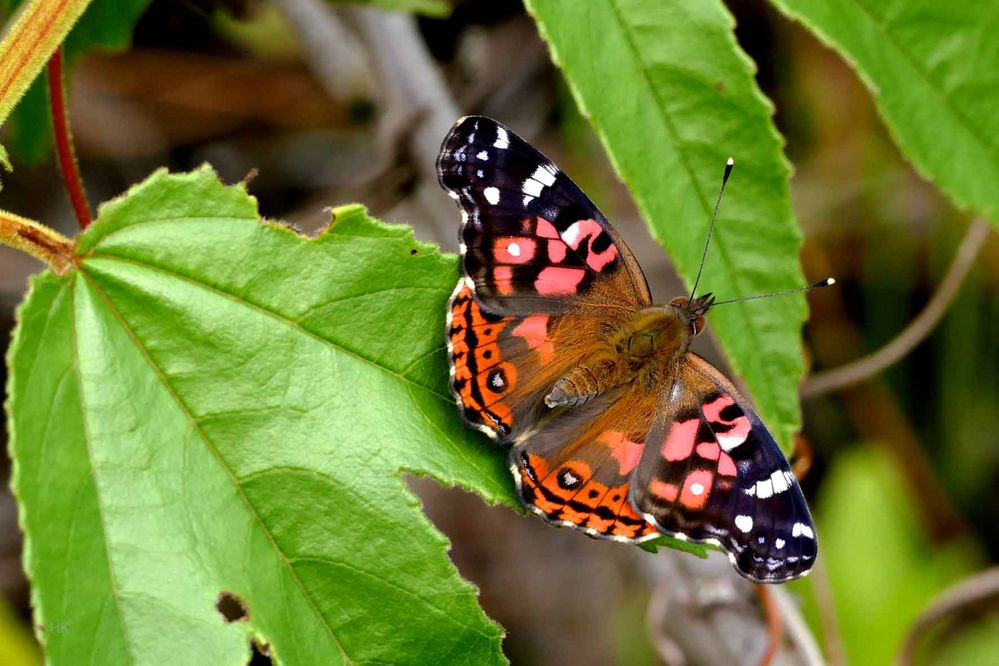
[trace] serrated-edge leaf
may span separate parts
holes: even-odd
[[[788,182],[789,170],[772,117],[772,106],[755,85],[753,64],[735,43],[733,18],[718,0],[699,2],[625,0],[585,3],[527,0],[526,4],[563,73],[580,109],[590,120],[656,239],[666,248],[688,286],[692,285],[725,159],[734,155],[736,166],[721,209],[700,289],[726,299],[800,286],[804,282],[797,257],[801,239],[791,206]],[[746,381],[760,414],[786,452],[791,450],[791,436],[800,423],[797,387],[803,372],[800,331],[806,312],[804,297],[798,295],[765,301],[727,305],[711,312],[714,330],[735,371]]]
[[[464,430],[446,389],[442,339],[443,306],[456,275],[455,259],[415,240],[410,229],[371,221],[359,206],[338,209],[336,225],[316,239],[304,239],[288,228],[259,222],[254,202],[241,187],[224,186],[209,168],[191,174],[157,173],[102,209],[99,218],[80,238],[81,271],[61,280],[44,273],[38,283],[75,296],[76,324],[58,328],[79,378],[90,468],[98,499],[78,506],[99,508],[100,524],[75,537],[85,546],[103,532],[113,581],[88,599],[119,598],[118,640],[91,630],[47,635],[50,659],[75,663],[82,655],[121,647],[114,662],[180,660],[216,635],[217,660],[244,659],[249,636],[263,636],[278,657],[292,663],[333,660],[334,652],[322,657],[306,625],[325,624],[331,636],[351,636],[340,651],[343,659],[391,659],[383,645],[420,645],[406,626],[422,626],[422,640],[447,631],[418,650],[432,660],[501,661],[501,631],[476,606],[474,588],[459,578],[446,556],[448,541],[433,528],[400,478],[406,471],[473,489],[491,501],[515,502],[502,453]],[[300,414],[238,412],[239,419],[209,405],[239,405],[248,384],[237,386],[226,379],[252,374],[254,361],[284,373],[298,366],[267,360],[282,349],[281,339],[306,353],[332,354],[336,370],[370,364],[386,372],[363,375],[396,395],[383,406],[386,423],[405,424],[389,442],[377,442],[364,466],[344,460],[334,473],[329,456]],[[393,292],[347,293],[363,281],[363,270],[379,271],[401,281],[420,276],[440,282],[438,307],[422,307],[437,296],[421,298],[414,314],[434,323],[398,331],[401,353],[395,366],[383,350],[365,348],[359,355],[339,354],[317,327],[335,322],[323,313],[350,299],[364,299],[375,310]],[[40,551],[74,540],[58,533],[66,525],[37,517],[39,480],[25,479],[26,462],[41,455],[23,427],[11,427],[17,484],[38,621],[52,621],[53,572],[38,575]],[[29,365],[11,374],[9,407],[12,424],[67,423],[66,419],[29,419],[19,388],[37,372]],[[224,626],[210,605],[219,589],[229,590],[249,601],[250,619]],[[243,325],[268,332],[268,354],[238,353],[226,345]],[[316,303],[295,303],[287,279],[321,289],[336,269],[341,277]],[[245,540],[257,563],[252,572],[220,554],[212,538],[236,545]],[[321,505],[352,495],[354,483],[393,499],[391,504]],[[178,369],[177,363],[210,363],[212,358],[240,359],[235,375],[227,362],[205,377]],[[323,429],[333,441],[348,441],[355,429],[377,427],[371,412],[341,428]],[[71,559],[53,563],[69,583],[101,578]],[[372,518],[385,512],[395,526],[388,542],[385,533],[348,537],[348,527],[365,533]],[[353,554],[334,549],[335,561],[309,544],[325,538],[352,539]],[[22,321],[10,359],[36,353],[41,340],[25,334]],[[43,324],[50,308],[34,292],[21,311]],[[213,347],[194,356],[199,346],[198,321],[208,322]],[[310,506],[298,506],[296,495],[277,488],[302,488],[311,483]],[[278,584],[287,571],[299,580],[303,597]],[[177,462],[191,462],[182,483],[157,480],[178,475]],[[391,568],[386,587],[371,582],[378,567]],[[314,385],[296,398],[307,402],[325,389]],[[310,596],[315,615],[291,607]],[[399,295],[394,312],[404,312],[413,298]],[[204,531],[209,509],[217,536]],[[172,502],[186,503],[186,514],[169,509]],[[248,266],[268,266],[254,278]],[[37,536],[42,529],[55,530],[54,538]],[[149,327],[168,325],[165,337]],[[282,308],[300,308],[293,320]],[[372,260],[372,248],[381,249],[382,259]],[[326,393],[347,390],[329,383]],[[261,438],[282,446],[260,447]],[[55,488],[46,496],[64,500]],[[180,556],[193,548],[195,560]],[[378,641],[365,633],[383,631]],[[324,409],[312,417],[330,418]],[[336,522],[357,515],[349,525]]]
[[[795,0],[771,0],[780,11],[797,21],[845,59],[873,95],[879,113],[899,147],[923,177],[937,184],[957,206],[977,211],[999,226],[999,149],[995,109],[999,101],[999,50],[995,47],[999,16],[991,2],[942,2],[927,0],[868,4],[860,0],[829,0],[822,2]]]

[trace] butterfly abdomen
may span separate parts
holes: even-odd
[[[638,311],[621,325],[614,328],[602,343],[595,343],[595,351],[559,379],[544,400],[549,407],[574,407],[582,405],[612,389],[639,380],[650,392],[656,389],[655,384],[666,369],[676,364],[686,352],[689,346],[690,336],[685,325],[670,307],[653,307]]]

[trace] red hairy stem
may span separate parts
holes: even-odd
[[[48,64],[48,86],[50,107],[53,123],[56,150],[65,186],[73,209],[81,229],[86,229],[92,221],[89,205],[87,201],[73,146],[65,100],[65,90],[63,68],[63,50],[60,46],[54,53]]]

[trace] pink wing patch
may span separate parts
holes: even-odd
[[[743,413],[731,420],[724,419],[721,414],[723,410],[735,403],[732,397],[727,395],[722,395],[712,402],[704,405],[702,409],[705,416],[713,427],[717,425],[730,427],[723,432],[714,427],[717,440],[723,450],[728,452],[746,441],[752,429],[752,424]]]
[[[674,484],[661,481],[657,479],[651,482],[650,487],[650,492],[654,495],[669,502],[675,502],[679,494],[679,488]]]
[[[512,279],[513,275],[512,268],[508,266],[497,266],[493,272],[493,278],[498,292],[503,295],[509,295],[513,293]]]
[[[706,505],[712,486],[714,475],[708,470],[701,469],[692,471],[685,479],[683,485],[680,495],[680,503],[686,508],[690,510],[697,510],[701,509]]]
[[[548,315],[534,315],[524,319],[517,327],[513,329],[512,334],[523,338],[530,348],[536,351],[540,355],[542,366],[547,364],[554,358],[554,344],[549,340],[547,328],[548,320]]]
[[[621,476],[629,475],[638,463],[644,448],[644,443],[630,441],[625,433],[617,431],[605,431],[597,439],[611,450],[611,454],[618,462]]]
[[[522,264],[530,262],[534,257],[536,247],[536,243],[533,239],[524,237],[500,237],[495,240],[493,251],[495,262],[502,264]]]
[[[606,266],[617,258],[617,248],[612,242],[603,250],[599,252],[594,251],[593,245],[595,241],[604,230],[596,220],[588,219],[575,222],[566,229],[561,235],[562,241],[577,251],[585,240],[588,248],[587,263],[591,269],[600,273]]]
[[[535,287],[538,293],[545,295],[571,295],[576,293],[585,275],[584,269],[549,266],[541,270],[535,282]]]
[[[700,423],[696,418],[684,421],[674,422],[662,448],[662,456],[669,461],[678,461],[687,459],[693,451],[697,433]]]

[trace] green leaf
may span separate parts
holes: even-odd
[[[94,49],[115,52],[124,51],[129,47],[135,24],[152,0],[93,0],[67,36],[63,45],[67,70],[81,55]],[[50,154],[52,143],[51,129],[52,124],[48,101],[45,76],[38,76],[27,90],[24,96],[15,108],[8,129],[8,142],[13,152],[28,164],[41,162]],[[3,13],[9,14],[22,4],[21,0],[8,0]]]
[[[652,540],[639,543],[638,546],[644,550],[653,554],[658,553],[659,548],[666,547],[685,552],[694,555],[703,559],[707,559],[709,551],[715,549],[713,546],[698,544],[689,542],[666,535],[662,535]]]
[[[803,283],[798,257],[800,236],[791,207],[788,185],[789,168],[772,121],[772,107],[753,82],[754,65],[735,43],[732,18],[719,1],[610,0],[601,2],[561,2],[550,0],[526,0],[528,6],[565,77],[582,112],[589,117],[617,169],[631,191],[655,238],[666,248],[688,286],[693,284],[725,160],[732,155],[737,162],[721,209],[699,292],[713,292],[721,299],[762,293],[799,286]],[[807,312],[803,296],[799,295],[725,306],[711,312],[714,329],[735,371],[744,378],[761,416],[787,451],[800,421],[797,386],[803,372],[800,329]]]
[[[999,54],[994,36],[999,32],[999,16],[992,2],[920,0],[895,0],[876,2],[869,0],[771,0],[790,17],[796,19],[844,57],[871,90],[880,113],[899,146],[924,177],[936,183],[959,207],[972,209],[999,225],[999,113],[999,86],[995,75],[999,70]]]
[[[46,273],[33,279],[9,356],[10,443],[36,621],[51,663],[247,663],[251,640],[268,645],[281,664],[320,664],[410,660],[420,663],[499,663],[501,632],[478,608],[475,589],[461,579],[447,557],[448,542],[425,518],[401,476],[405,472],[472,489],[489,501],[516,505],[504,452],[462,426],[447,390],[443,337],[445,303],[457,275],[455,258],[414,240],[410,229],[373,222],[358,206],[337,209],[335,226],[317,239],[305,239],[282,225],[259,223],[255,202],[241,186],[225,187],[208,168],[184,176],[159,172],[121,198],[102,207],[98,220],[78,239],[79,269],[62,278]],[[227,623],[214,606],[224,592],[244,600],[247,618]]]

